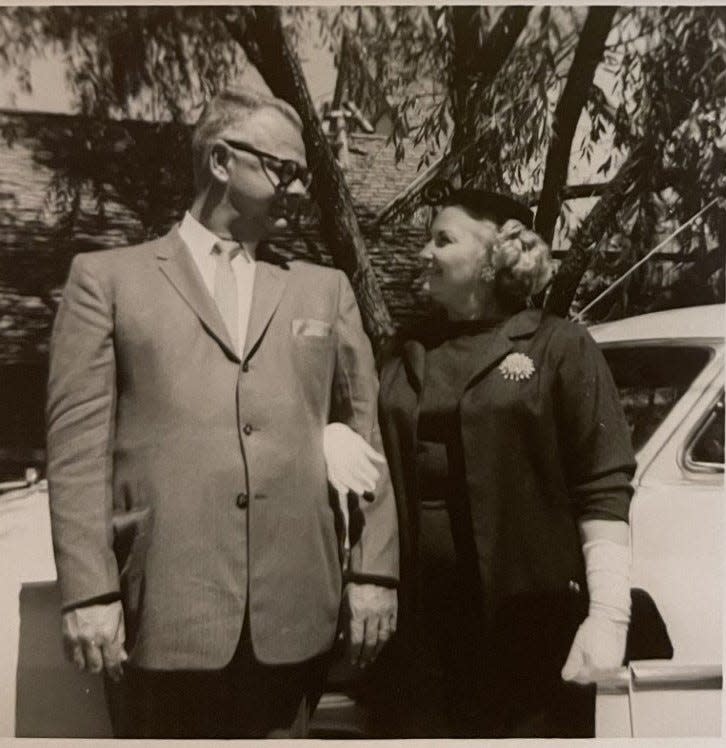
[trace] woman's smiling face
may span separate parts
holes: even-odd
[[[448,206],[439,211],[431,226],[431,239],[420,253],[419,257],[427,263],[422,275],[424,288],[434,301],[449,309],[455,309],[479,290],[481,272],[486,256],[486,249],[494,239],[497,229],[495,223],[486,219],[478,220],[472,217],[459,206]]]

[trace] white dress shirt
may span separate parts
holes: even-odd
[[[215,274],[217,265],[213,252],[214,246],[222,240],[196,220],[190,213],[186,212],[179,228],[179,234],[189,249],[206,287],[211,296],[214,297]],[[255,268],[254,248],[241,243],[242,251],[235,255],[231,262],[237,285],[239,321],[238,326],[240,355],[244,349],[251,307]]]

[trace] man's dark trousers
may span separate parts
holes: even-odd
[[[122,682],[116,685],[106,677],[106,693],[114,735],[118,738],[196,738],[200,739],[249,738],[307,738],[310,719],[324,688],[330,655],[322,655],[301,663],[271,666],[262,664],[254,657],[249,630],[249,622],[246,618],[238,646],[230,663],[222,670],[177,670],[171,671],[149,670],[126,666]]]

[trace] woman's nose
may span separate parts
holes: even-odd
[[[419,254],[419,259],[426,261],[430,261],[433,257],[433,253],[431,243],[429,243],[423,247]]]

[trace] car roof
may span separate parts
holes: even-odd
[[[592,326],[589,331],[598,343],[661,339],[702,340],[707,339],[724,341],[724,313],[726,305],[721,304],[675,309],[636,316]]]

